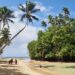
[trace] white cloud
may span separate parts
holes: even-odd
[[[38,9],[40,9],[41,13],[42,12],[46,10],[46,7],[41,5],[42,4],[37,4],[35,8]]]
[[[40,2],[34,2],[36,3],[36,7],[34,8],[40,9],[41,12],[46,12],[46,13],[50,12],[53,8],[54,7],[50,6],[47,7]],[[46,15],[46,14],[45,13],[45,15]]]

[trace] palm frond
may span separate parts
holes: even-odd
[[[25,8],[21,3],[19,7],[18,7],[21,11],[25,12],[27,10]]]
[[[35,13],[41,10],[39,9],[34,9],[36,10],[32,10],[31,13]]]
[[[31,2],[29,2],[26,4],[26,8],[28,11],[32,11],[35,7],[36,4]]]
[[[39,20],[36,16],[32,16],[32,18],[38,21]]]
[[[9,15],[9,18],[17,18],[13,15]]]
[[[45,21],[43,20],[41,23],[43,27],[46,27],[47,25]]]
[[[64,14],[70,15],[70,13],[68,9],[69,8],[64,7],[63,10]]]
[[[26,16],[26,14],[23,14],[21,18],[21,21],[23,21],[23,20]]]
[[[32,18],[31,17],[27,19],[29,20],[27,21],[32,22]]]
[[[12,23],[14,23],[14,21],[10,19],[7,20],[10,21]]]
[[[36,4],[29,1],[26,2],[26,7],[24,7],[21,5],[20,6],[20,10],[23,11],[24,13],[21,18],[21,20],[22,22],[25,17],[29,22],[32,22],[33,19],[38,20],[39,20],[37,17],[32,15],[32,13],[34,13],[40,10],[41,9],[35,9]],[[26,10],[24,12],[23,9],[23,8]]]

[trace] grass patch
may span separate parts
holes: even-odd
[[[70,68],[75,69],[75,66],[67,66],[64,68]]]

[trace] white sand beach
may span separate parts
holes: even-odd
[[[75,65],[74,67],[75,63],[71,63],[57,62],[50,62],[40,61],[42,62],[38,61],[33,61],[33,60],[30,62],[25,62],[25,60],[22,60],[18,59],[18,64],[17,65],[15,64],[1,63],[0,64],[0,75],[75,75]],[[39,64],[40,65],[42,65],[41,69],[40,67]]]
[[[7,64],[9,63],[4,64],[6,63],[2,64],[1,62],[0,67],[0,75],[46,75],[44,73],[40,71],[39,73],[37,70],[32,69],[30,65],[29,66],[29,62],[25,62],[24,60],[19,60],[18,58],[18,64],[17,65],[13,64]]]

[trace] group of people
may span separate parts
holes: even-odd
[[[16,58],[13,62],[13,59],[10,59],[8,63],[10,64],[14,64],[12,63],[17,64],[17,60]]]

